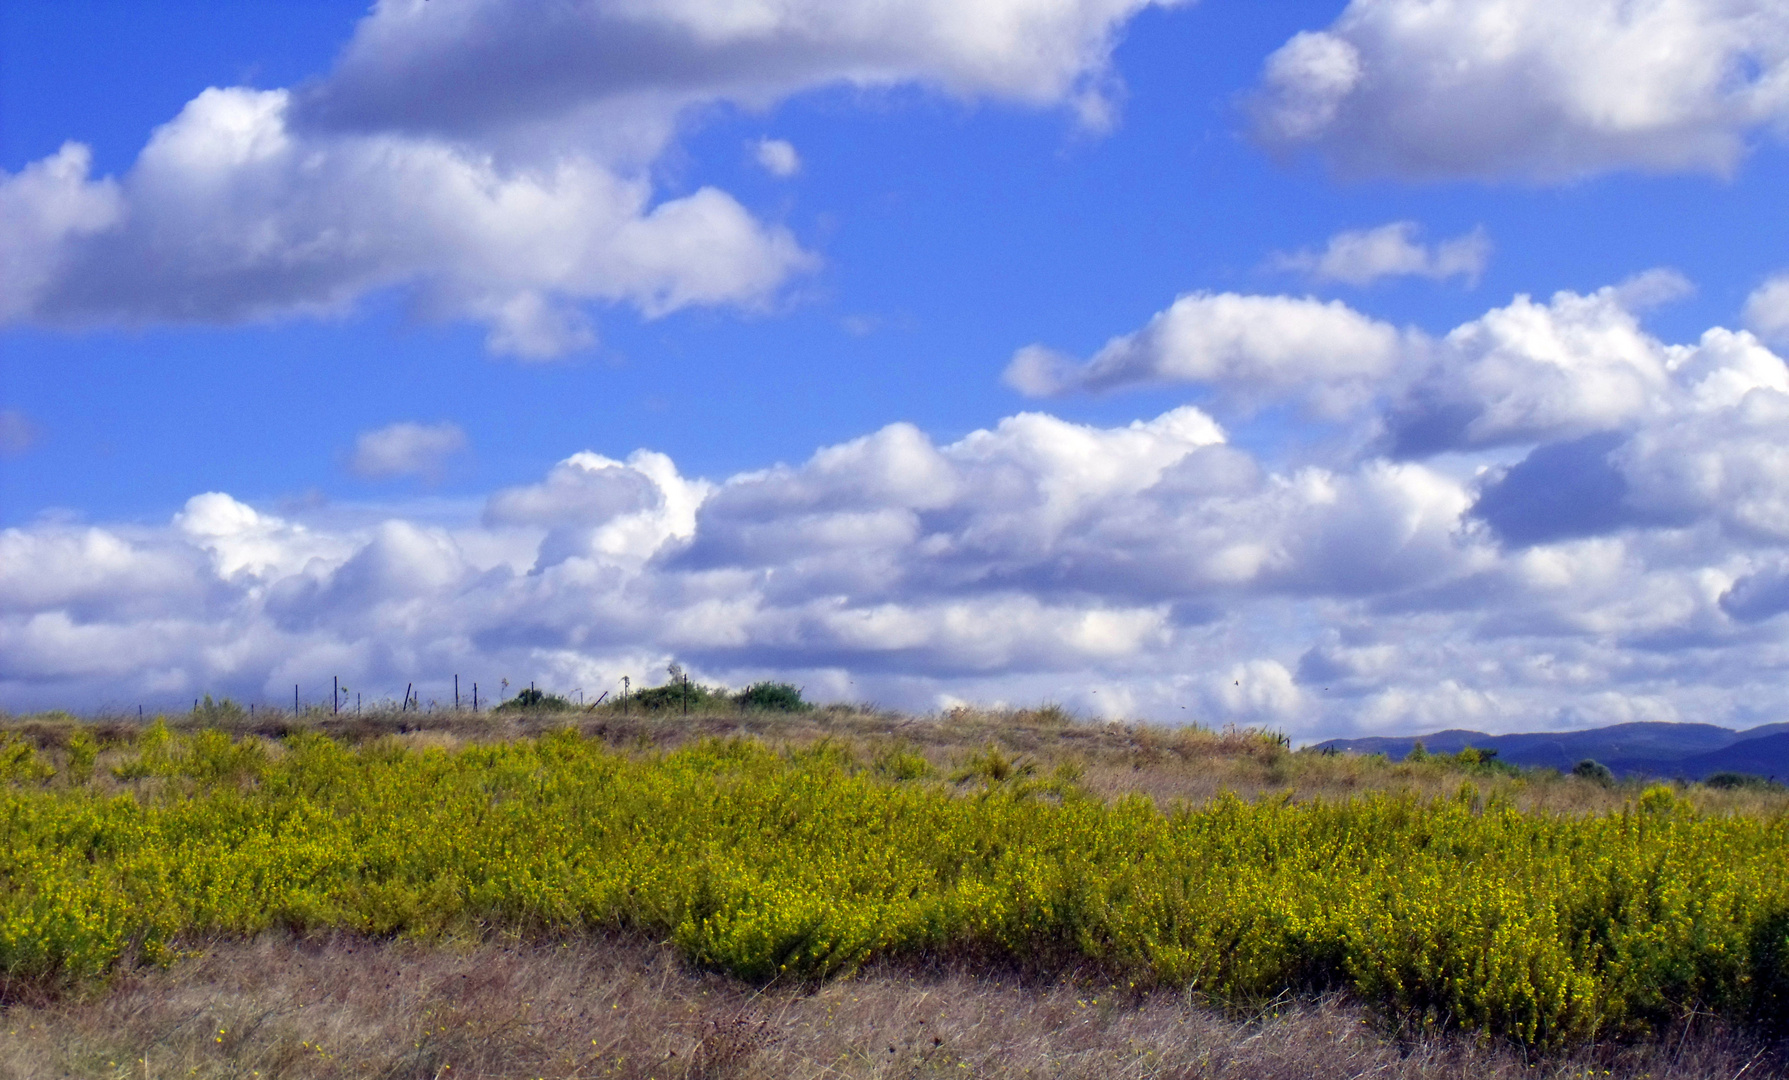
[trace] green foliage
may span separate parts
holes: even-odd
[[[158,715],[150,725],[137,740],[135,757],[124,761],[112,767],[114,777],[123,780],[143,779],[167,771],[171,766],[171,749],[174,737],[167,725],[164,717]]]
[[[68,758],[67,773],[71,783],[84,784],[92,778],[99,749],[97,741],[84,730],[77,730],[69,736],[67,747]]]
[[[897,746],[886,749],[877,755],[872,767],[875,774],[886,779],[897,781],[909,781],[929,778],[934,771],[928,760],[910,747]]]
[[[627,757],[570,731],[510,743],[415,751],[393,738],[350,748],[315,734],[296,734],[279,747],[210,730],[181,736],[155,723],[116,770],[123,792],[48,777],[29,744],[6,742],[0,796],[0,981],[71,985],[103,975],[130,957],[167,961],[187,936],[254,933],[270,927],[427,936],[486,928],[529,934],[630,927],[672,941],[690,961],[753,980],[822,978],[877,958],[956,956],[1032,967],[1090,971],[1247,1002],[1302,988],[1343,987],[1402,1015],[1484,1031],[1542,1048],[1646,1034],[1693,1008],[1767,1026],[1789,998],[1789,823],[1779,817],[1702,816],[1670,786],[1655,786],[1616,812],[1582,817],[1520,812],[1464,783],[1455,798],[1377,795],[1332,802],[1220,797],[1204,806],[1160,808],[1142,796],[1104,802],[1077,791],[1072,767],[1047,780],[992,746],[966,759],[961,787],[929,781],[923,757],[894,747],[865,765],[831,742],[781,754],[748,739],[698,742],[655,757]]]
[[[194,708],[193,717],[202,723],[214,725],[238,723],[246,719],[247,711],[243,706],[227,697],[215,701],[208,693]]]
[[[531,686],[521,690],[512,698],[496,707],[496,712],[537,711],[570,711],[573,707],[572,703],[561,696],[546,693]]]
[[[36,782],[46,780],[55,774],[55,769],[38,754],[32,743],[13,734],[0,735],[0,780],[11,781]]]
[[[971,753],[960,768],[952,774],[951,779],[960,783],[977,779],[990,786],[1015,781],[1028,779],[1036,774],[1036,763],[1020,757],[1006,755],[996,746],[991,744],[982,751]]]
[[[630,700],[631,706],[646,711],[682,711],[686,709],[695,712],[729,710],[733,707],[733,700],[725,691],[696,683],[674,679],[661,686],[643,689],[635,693]]]
[[[1498,751],[1491,748],[1466,747],[1454,754],[1430,753],[1420,740],[1415,742],[1404,760],[1416,764],[1431,763],[1435,765],[1456,767],[1481,775],[1496,774],[1513,776],[1521,773],[1520,767],[1498,760]]]
[[[1712,788],[1731,790],[1739,789],[1754,790],[1767,790],[1780,789],[1782,785],[1769,778],[1753,774],[1729,771],[1715,773],[1705,778],[1702,783]]]
[[[1498,750],[1490,748],[1466,747],[1450,757],[1443,755],[1439,756],[1438,760],[1446,761],[1479,775],[1498,774],[1514,776],[1522,773],[1520,767],[1498,759]]]
[[[1606,786],[1613,784],[1615,779],[1613,772],[1606,766],[1592,759],[1584,759],[1575,764],[1571,771],[1572,775]]]
[[[776,711],[798,712],[812,709],[811,704],[803,700],[800,689],[792,684],[776,682],[761,682],[752,684],[735,696],[735,701],[743,708]]]

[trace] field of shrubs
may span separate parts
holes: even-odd
[[[1477,1032],[1540,1050],[1642,1037],[1697,1013],[1769,1035],[1789,1008],[1789,829],[1782,812],[1725,812],[1668,785],[1606,793],[1601,809],[1572,813],[1521,805],[1508,771],[1454,769],[1452,791],[1386,790],[1309,797],[1221,792],[1198,802],[1100,793],[1079,759],[1019,756],[993,742],[945,760],[901,735],[779,744],[749,735],[627,745],[575,726],[498,740],[393,736],[336,739],[298,726],[280,738],[202,728],[177,732],[159,720],[132,735],[70,727],[53,742],[8,734],[0,752],[0,988],[14,1000],[95,984],[125,967],[181,963],[188,943],[276,930],[435,939],[502,932],[544,938],[630,930],[670,942],[689,963],[759,984],[812,984],[880,960],[950,960],[1044,974],[1072,972],[1140,992],[1169,986],[1219,1002],[1264,1002],[1289,992],[1341,990],[1408,1023]],[[1245,732],[1231,741],[1291,761],[1278,739]]]

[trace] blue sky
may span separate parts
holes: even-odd
[[[1779,206],[1789,168],[1789,18],[1769,2],[1594,3],[1570,19],[1533,0],[1145,4],[1129,0],[768,4],[398,0],[378,5],[11,3],[0,14],[0,701],[12,707],[128,708],[218,693],[263,700],[337,676],[378,695],[463,677],[591,689],[656,678],[673,658],[714,682],[786,677],[829,695],[922,710],[956,702],[1063,702],[1089,713],[1270,724],[1300,736],[1468,725],[1493,731],[1659,718],[1743,724],[1781,718],[1789,474],[1775,446],[1789,405],[1789,223]]]

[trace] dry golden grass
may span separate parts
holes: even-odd
[[[823,1077],[886,1080],[924,1077],[1269,1080],[1338,1077],[1422,1080],[1607,1077],[1705,1080],[1786,1076],[1780,1057],[1715,1029],[1681,1032],[1650,1046],[1597,1048],[1568,1059],[1526,1061],[1515,1050],[1460,1037],[1401,1038],[1340,997],[1285,1002],[1250,1016],[1231,1015],[1171,993],[1137,995],[1118,987],[1064,981],[1038,985],[960,970],[917,971],[881,968],[816,987],[752,987],[682,967],[668,949],[647,942],[589,938],[567,943],[432,945],[341,937],[317,942],[272,934],[250,942],[218,942],[171,969],[129,973],[88,998],[9,1009],[0,1032],[0,1074],[12,1080],[61,1078],[289,1078],[293,1080],[610,1077],[667,1080],[793,1080]]]
[[[894,747],[922,755],[941,777],[957,772],[973,756],[996,750],[1015,766],[1047,775],[1067,766],[1084,790],[1109,798],[1140,792],[1165,805],[1177,800],[1200,804],[1225,791],[1252,798],[1343,799],[1371,792],[1406,792],[1425,797],[1454,795],[1468,782],[1486,799],[1499,798],[1525,810],[1577,814],[1617,811],[1636,797],[1645,784],[1635,780],[1608,786],[1552,771],[1465,767],[1446,759],[1396,763],[1375,757],[1293,750],[1272,733],[1079,720],[1059,708],[985,710],[961,708],[926,717],[867,708],[832,706],[801,713],[723,711],[626,713],[607,703],[603,708],[563,713],[382,712],[361,716],[263,711],[256,717],[213,714],[164,718],[175,731],[212,727],[265,739],[268,753],[278,755],[280,736],[299,730],[317,731],[350,744],[389,738],[415,749],[522,738],[570,726],[621,750],[648,755],[699,739],[745,737],[793,748],[828,741],[865,762]],[[83,727],[105,744],[122,745],[143,727],[135,719],[84,721],[62,714],[10,717],[0,714],[0,730],[31,740],[60,765],[71,733]],[[1716,789],[1689,784],[1681,793],[1705,813],[1769,816],[1789,812],[1789,789]],[[101,754],[95,774],[103,782],[122,749]]]

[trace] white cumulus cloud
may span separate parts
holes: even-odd
[[[1028,346],[1015,354],[1004,375],[1009,385],[1030,396],[1107,391],[1148,383],[1183,382],[1210,384],[1246,403],[1291,394],[1303,397],[1321,413],[1339,413],[1354,407],[1401,364],[1410,344],[1398,329],[1360,314],[1340,302],[1279,296],[1197,293],[1180,297],[1141,330],[1112,339],[1083,364],[1038,345]]]
[[[1587,295],[1562,291],[1543,303],[1523,294],[1438,338],[1380,322],[1340,302],[1286,296],[1196,293],[1181,297],[1137,331],[1114,338],[1083,363],[1036,344],[1018,350],[1004,372],[1007,384],[1031,396],[1114,391],[1152,384],[1187,383],[1212,388],[1220,403],[1245,411],[1278,401],[1296,401],[1324,418],[1376,416],[1399,458],[1447,451],[1544,442],[1617,429],[1669,411],[1673,394],[1685,392],[1672,375],[1699,354],[1693,347],[1669,346],[1643,329],[1636,312],[1682,295],[1691,285],[1673,271],[1650,271]]]
[[[1688,349],[1668,346],[1642,329],[1635,312],[1680,295],[1690,286],[1671,271],[1651,271],[1587,295],[1562,291],[1543,304],[1525,295],[1456,328],[1430,347],[1427,365],[1394,402],[1387,419],[1400,455],[1556,440],[1620,428],[1667,412],[1673,392],[1672,369],[1684,363]]]
[[[655,204],[647,181],[628,178],[589,158],[570,155],[548,164],[508,166],[463,145],[398,134],[315,134],[292,129],[289,91],[206,90],[156,133],[122,181],[86,179],[87,156],[63,150],[54,185],[41,182],[39,165],[0,181],[0,203],[27,221],[67,205],[117,208],[84,220],[100,224],[0,237],[5,250],[58,269],[30,278],[11,315],[55,323],[236,322],[293,313],[343,310],[368,291],[397,284],[413,287],[429,311],[486,322],[493,350],[528,357],[550,356],[590,342],[582,303],[627,303],[652,316],[692,305],[761,304],[787,279],[813,263],[789,233],[759,224],[730,196],[711,188]]]
[[[115,180],[89,181],[92,155],[89,147],[67,142],[56,154],[32,163],[14,176],[0,170],[0,275],[8,284],[0,296],[0,322],[31,314],[42,295],[66,272],[76,241],[113,227],[124,213],[124,203]]]
[[[1564,5],[1539,0],[1353,0],[1329,28],[1297,34],[1267,60],[1254,104],[1257,134],[1271,146],[1312,147],[1349,173],[1424,177],[1515,176],[1554,180],[1623,168],[1730,173],[1755,133],[1789,128],[1789,10],[1776,0],[1593,0]]]

